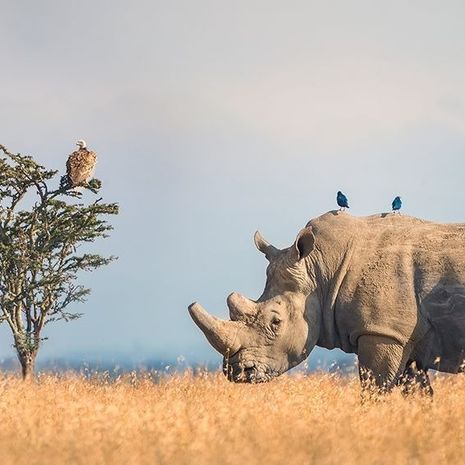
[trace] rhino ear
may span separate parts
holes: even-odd
[[[278,254],[279,250],[267,242],[260,233],[259,231],[256,231],[254,237],[254,241],[257,248],[257,249],[265,255],[268,261],[269,261],[275,256]]]
[[[308,256],[313,249],[314,245],[315,238],[311,227],[307,227],[302,229],[297,236],[296,240],[294,244],[294,249],[297,256],[297,260],[299,261],[303,259]]]

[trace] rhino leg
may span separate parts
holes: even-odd
[[[415,362],[411,362],[407,367],[404,372],[399,382],[402,387],[402,391],[404,395],[409,395],[418,392],[426,396],[433,397],[433,390],[431,386],[430,381],[427,370],[419,367]]]
[[[366,335],[359,338],[358,343],[359,374],[363,392],[368,393],[383,394],[389,392],[398,382],[405,369],[409,354],[405,347],[404,347],[394,340],[387,337],[381,336]]]

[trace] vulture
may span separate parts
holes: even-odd
[[[91,179],[94,173],[97,160],[97,156],[95,152],[88,150],[86,142],[83,140],[78,140],[76,143],[79,149],[71,153],[67,161],[66,168],[67,168],[66,183],[65,182],[66,188],[71,189],[82,186],[86,186]]]

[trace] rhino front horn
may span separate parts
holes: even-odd
[[[222,320],[209,314],[199,303],[193,303],[188,308],[190,314],[193,320],[202,331],[212,346],[223,355],[227,356],[236,353],[241,347],[239,339],[239,325],[242,323]]]

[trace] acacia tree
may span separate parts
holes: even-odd
[[[29,378],[33,373],[36,357],[43,338],[42,331],[45,325],[58,320],[72,320],[82,315],[67,310],[72,303],[84,301],[90,290],[76,282],[80,271],[90,271],[110,263],[115,257],[105,257],[91,253],[78,253],[80,246],[107,236],[112,227],[107,220],[107,215],[118,214],[118,205],[114,203],[106,204],[99,199],[89,203],[82,203],[83,193],[66,187],[66,182],[58,186],[57,171],[47,169],[36,162],[32,157],[12,153],[0,144],[0,321],[7,323],[12,332],[14,344],[22,369],[23,378]],[[94,178],[86,188],[97,194],[102,182]]]

